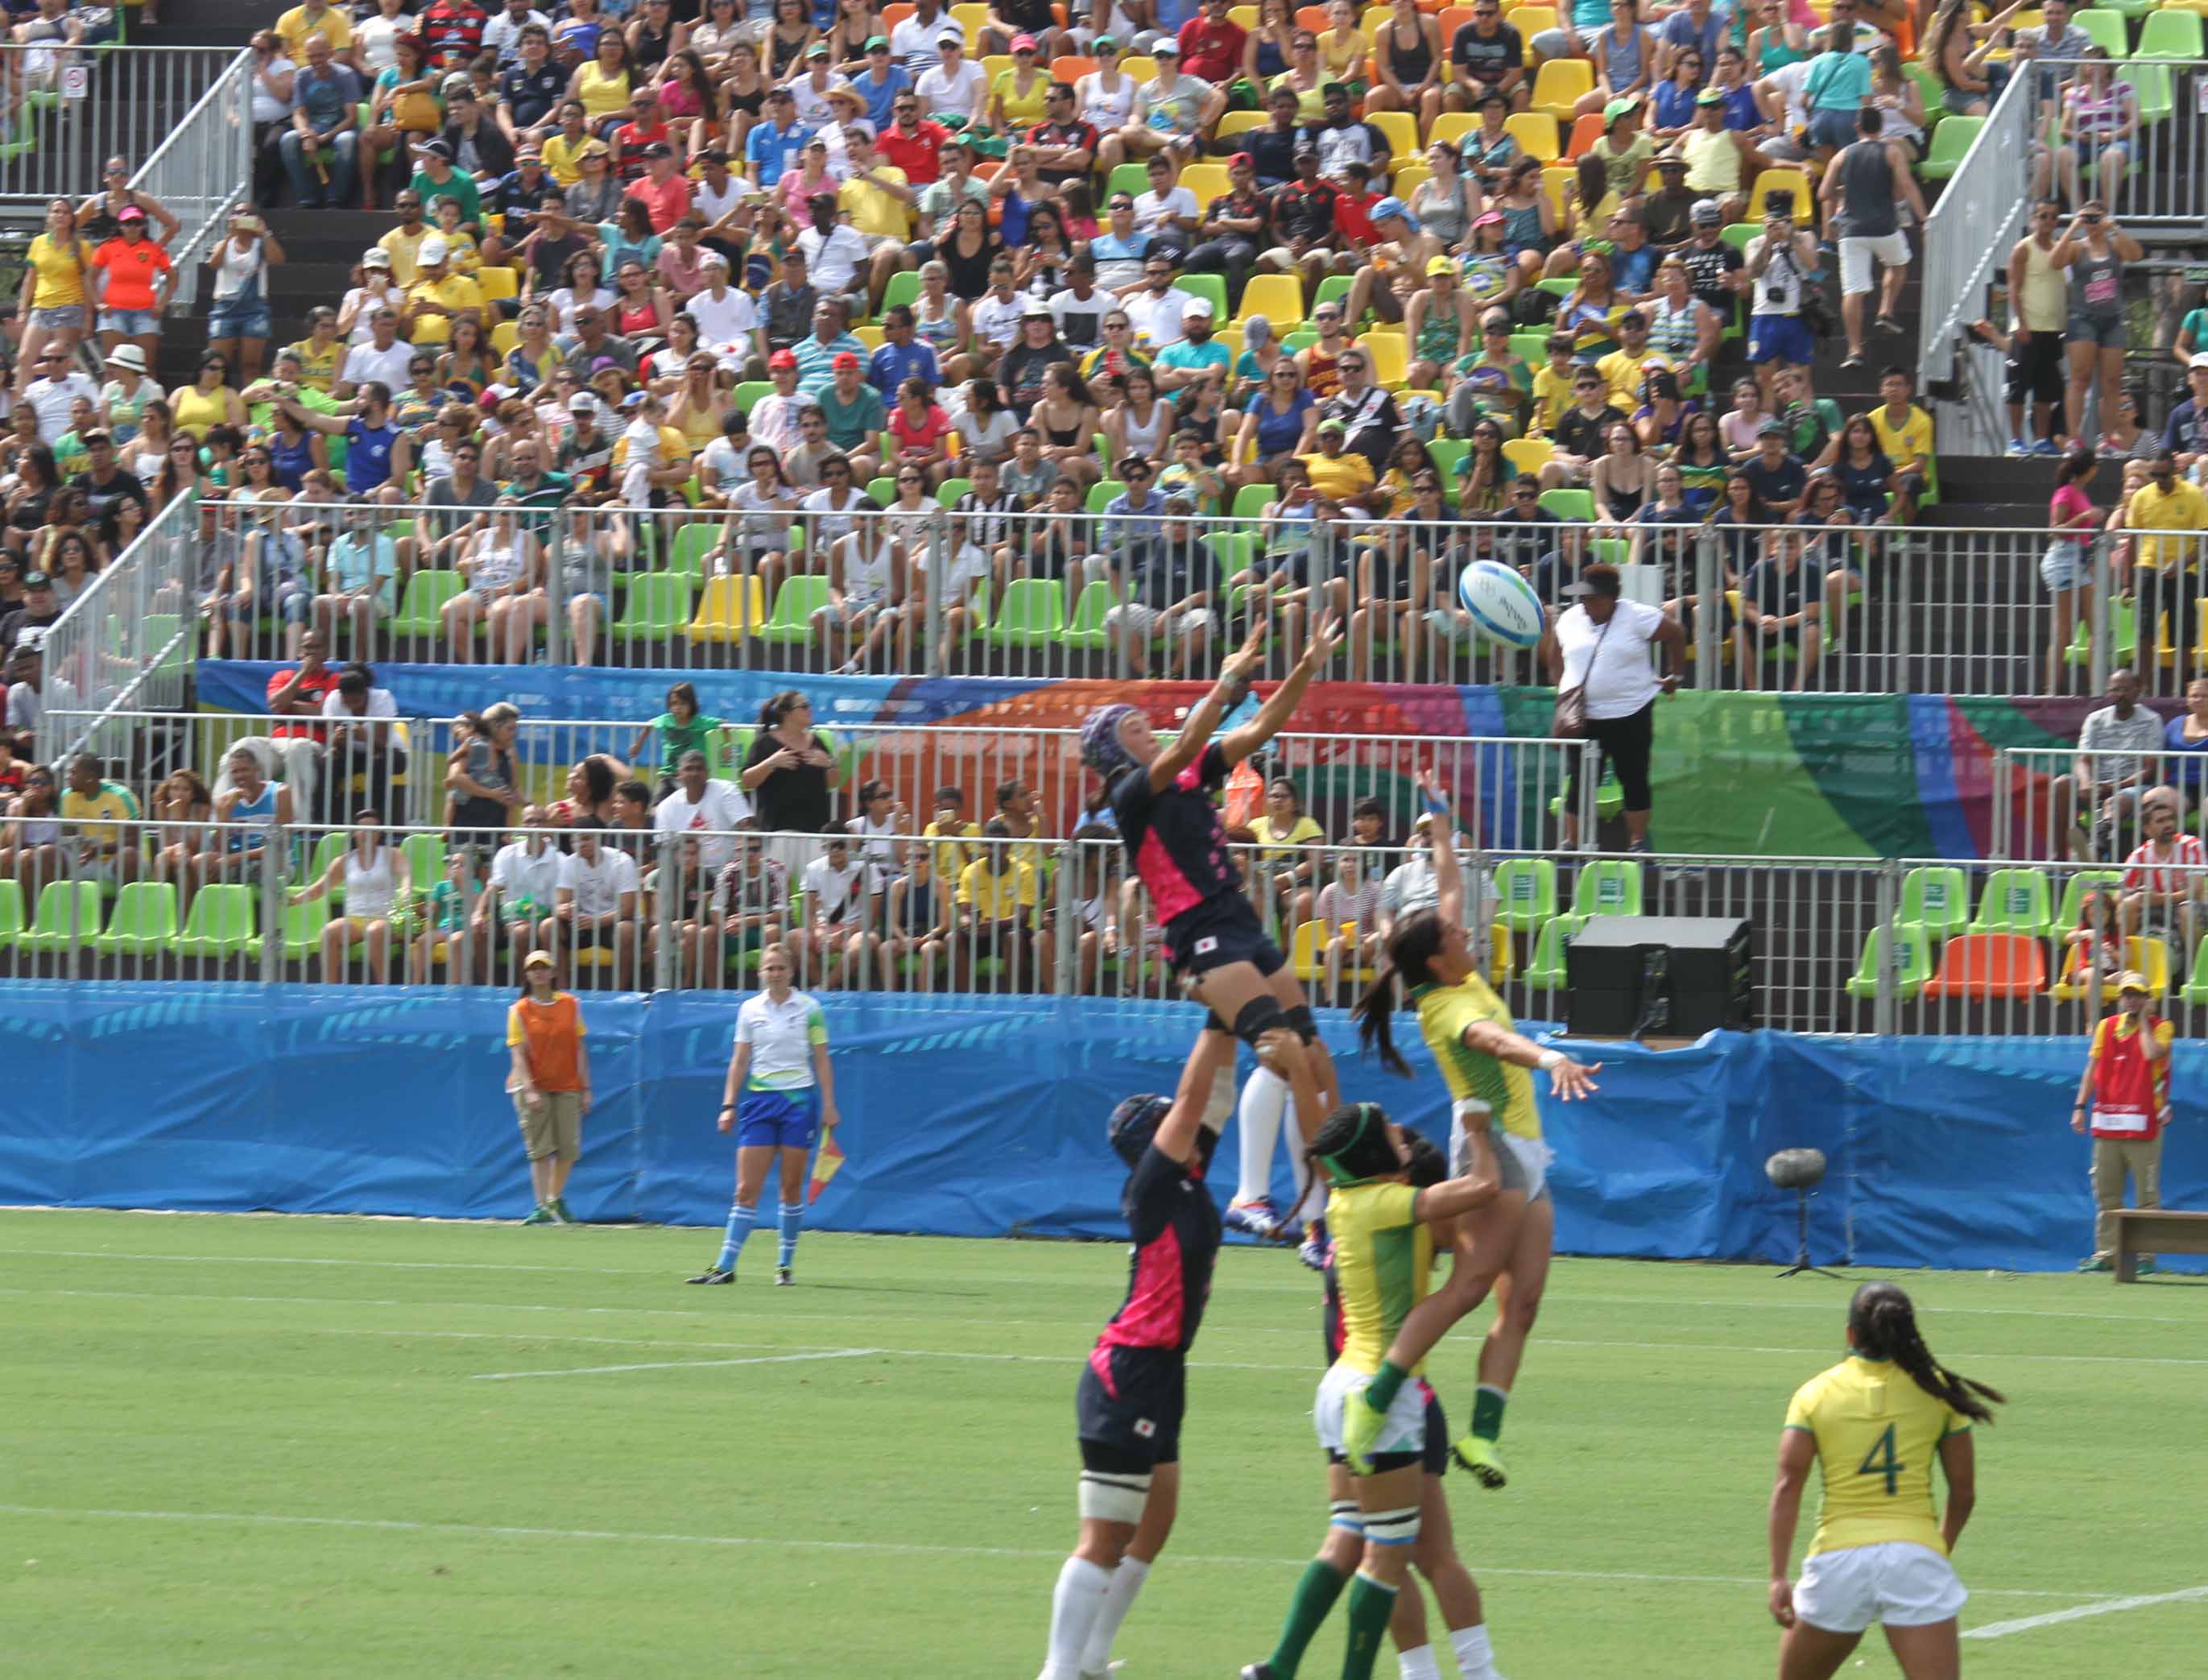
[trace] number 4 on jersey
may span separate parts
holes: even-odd
[[[1883,1475],[1886,1484],[1885,1491],[1889,1497],[1897,1493],[1898,1479],[1905,1468],[1895,1457],[1895,1425],[1889,1425],[1859,1467],[1858,1473],[1864,1475]]]

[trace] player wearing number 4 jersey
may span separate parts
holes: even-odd
[[[1453,1096],[1452,1172],[1467,1172],[1476,1144],[1484,1144],[1497,1160],[1503,1188],[1490,1207],[1457,1223],[1449,1280],[1407,1317],[1360,1401],[1347,1408],[1342,1446],[1353,1469],[1365,1463],[1407,1377],[1454,1323],[1495,1290],[1498,1309],[1481,1348],[1470,1431],[1451,1448],[1455,1458],[1485,1487],[1501,1488],[1507,1479],[1497,1446],[1505,1408],[1545,1286],[1553,1242],[1554,1209],[1545,1185],[1548,1161],[1528,1070],[1545,1071],[1557,1100],[1581,1099],[1595,1091],[1599,1064],[1583,1065],[1517,1035],[1509,1012],[1485,981],[1464,933],[1464,880],[1447,828],[1455,815],[1430,773],[1419,784],[1440,829],[1431,849],[1437,904],[1401,920],[1389,935],[1386,963],[1355,1008],[1362,1039],[1392,1071],[1408,1076],[1413,1070],[1395,1048],[1392,1022],[1396,981],[1408,984],[1422,1032]]]
[[[1933,1356],[1918,1330],[1910,1298],[1895,1285],[1875,1281],[1857,1290],[1846,1326],[1852,1355],[1800,1387],[1788,1408],[1769,1508],[1770,1610],[1783,1629],[1779,1680],[1828,1680],[1848,1658],[1872,1621],[1880,1621],[1905,1680],[1949,1680],[1961,1671],[1957,1617],[1967,1595],[1948,1559],[1975,1503],[1974,1422],[1989,1422],[2001,1393],[1948,1371]],[[1819,1521],[1797,1580],[1790,1586],[1786,1570],[1811,1462],[1818,1465],[1824,1491]],[[1949,1490],[1944,1515],[1935,1509],[1931,1484],[1935,1455]]]
[[[1221,1239],[1221,1218],[1203,1181],[1218,1137],[1205,1118],[1214,1080],[1233,1067],[1235,1041],[1221,1030],[1200,1031],[1172,1102],[1154,1095],[1130,1097],[1113,1111],[1107,1127],[1108,1142],[1131,1171],[1121,1199],[1134,1246],[1127,1296],[1096,1342],[1077,1386],[1077,1430],[1083,1467],[1078,1486],[1079,1536],[1054,1585],[1047,1658],[1040,1680],[1105,1680],[1114,1637],[1173,1527],[1178,1500],[1187,1354],[1200,1324]]]

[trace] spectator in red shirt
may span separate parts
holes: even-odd
[[[327,641],[321,631],[309,627],[303,637],[299,663],[295,669],[275,671],[266,687],[267,712],[278,720],[318,719],[323,715],[325,699],[338,687],[339,673],[327,665]],[[280,721],[271,725],[268,745],[284,766],[283,778],[302,813],[318,810],[315,800],[322,759],[325,728],[318,723]]]
[[[1183,24],[1178,36],[1183,73],[1222,87],[1240,75],[1247,34],[1243,28],[1230,19],[1228,0],[1203,0],[1201,15]]]
[[[687,213],[691,207],[691,183],[681,172],[673,147],[663,141],[651,142],[644,148],[645,176],[628,189],[628,195],[641,201],[646,206],[653,231],[664,236]]]
[[[1373,207],[1383,201],[1383,195],[1371,188],[1370,166],[1356,161],[1344,165],[1341,174],[1345,185],[1336,205],[1337,226],[1345,249],[1360,251],[1369,248],[1378,241],[1371,214]]]
[[[489,22],[489,13],[473,0],[435,0],[420,16],[417,32],[428,46],[430,63],[441,68],[465,69],[481,51],[483,35]]]
[[[916,92],[900,91],[893,101],[893,122],[877,136],[875,147],[884,163],[904,171],[908,185],[916,188],[934,183],[941,176],[940,152],[951,138],[947,129],[922,116]]]
[[[632,121],[617,128],[612,139],[617,177],[626,184],[640,180],[645,173],[646,148],[656,143],[672,143],[672,133],[658,103],[657,93],[651,87],[638,87],[631,100]]]

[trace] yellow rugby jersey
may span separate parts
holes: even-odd
[[[1970,1430],[1971,1420],[1923,1389],[1895,1364],[1852,1355],[1802,1385],[1790,1402],[1785,1426],[1809,1431],[1815,1442],[1823,1486],[1819,1522],[1806,1555],[1881,1543],[1905,1541],[1947,1553],[1932,1496],[1932,1472],[1938,1445],[1947,1435]]]
[[[1496,1125],[1515,1136],[1538,1141],[1543,1136],[1530,1071],[1465,1046],[1461,1037],[1467,1027],[1483,1020],[1515,1031],[1513,1017],[1484,978],[1474,973],[1451,987],[1431,984],[1413,988],[1408,995],[1417,1008],[1421,1032],[1455,1099],[1485,1103]]]
[[[1340,1361],[1364,1372],[1377,1371],[1406,1316],[1426,1295],[1433,1254],[1431,1227],[1415,1219],[1416,1187],[1398,1181],[1375,1181],[1330,1190],[1326,1213],[1341,1301],[1342,1344]]]

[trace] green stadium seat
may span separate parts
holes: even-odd
[[[921,295],[921,281],[917,270],[903,270],[891,276],[884,292],[883,303],[884,311],[893,306],[915,304]]]
[[[2185,1003],[2196,1006],[2208,1005],[2208,938],[2204,938],[2196,951],[2188,977],[2181,989],[2181,994]]]
[[[690,577],[676,573],[656,572],[632,574],[621,614],[609,625],[610,635],[656,639],[669,638],[687,626],[693,611]]]
[[[1857,970],[1845,986],[1850,996],[1862,1001],[1872,1001],[1877,997],[1886,944],[1890,938],[1893,943],[1895,995],[1904,1001],[1915,999],[1931,975],[1929,930],[1920,926],[1905,923],[1889,928],[1873,928],[1865,941]]]
[[[91,950],[102,927],[103,899],[99,884],[90,881],[55,881],[45,884],[39,897],[35,919],[30,929],[18,937],[18,949],[37,957],[60,955],[75,947]],[[72,927],[72,901],[76,921]]]
[[[1903,878],[1897,921],[1922,927],[1936,940],[1963,931],[1969,922],[1970,902],[1968,882],[1965,871],[1954,866],[1923,866],[1910,869]]]
[[[1928,153],[1917,166],[1919,175],[1931,180],[1946,180],[1953,177],[1987,119],[1981,117],[1950,115],[1933,132]]]
[[[721,538],[721,526],[712,523],[683,525],[676,531],[666,567],[668,572],[699,579],[705,574],[705,557]]]
[[[961,497],[971,492],[973,484],[969,477],[957,477],[945,479],[939,487],[937,494],[939,505],[946,510],[951,509]]]
[[[321,930],[333,915],[330,908],[318,900],[297,903],[286,903],[283,908],[281,937],[284,957],[287,961],[303,962],[314,957],[319,950]]]
[[[1077,599],[1073,616],[1059,639],[1070,651],[1086,653],[1108,652],[1110,645],[1104,618],[1119,602],[1110,583],[1097,579],[1086,583]]]
[[[2127,664],[2135,661],[2139,651],[2135,603],[2129,597],[2115,596],[2108,602],[2112,660]],[[2091,659],[2091,626],[2081,619],[2065,653],[2065,662],[2073,666],[2090,665]]]
[[[775,387],[771,381],[740,381],[735,387],[732,395],[733,405],[741,411],[747,415],[754,404],[763,397],[773,393]],[[897,276],[893,276],[890,290],[894,292]]]
[[[1564,519],[1592,522],[1594,518],[1594,506],[1592,490],[1559,487],[1544,490],[1540,495],[1539,505]]]
[[[1208,299],[1214,306],[1215,323],[1222,327],[1228,321],[1229,316],[1224,277],[1215,273],[1183,273],[1175,276],[1173,285],[1191,296]]]
[[[830,586],[828,579],[809,573],[786,577],[777,591],[771,614],[758,633],[761,640],[781,645],[808,644],[815,638],[811,615],[830,605]]]
[[[409,578],[398,611],[387,625],[393,638],[434,638],[442,634],[441,608],[465,591],[466,585],[459,573],[451,570],[427,569],[415,571]]]
[[[25,930],[21,885],[17,880],[0,879],[0,950],[12,949],[16,945]]]
[[[414,898],[425,900],[445,873],[447,856],[443,837],[438,834],[415,834],[405,837],[402,848],[410,879],[410,890]]]
[[[1269,484],[1245,486],[1238,490],[1233,507],[1233,517],[1238,519],[1246,519],[1258,518],[1266,508],[1278,501],[1278,487]]]
[[[105,928],[93,941],[95,950],[103,957],[149,956],[165,951],[178,931],[177,892],[175,884],[165,881],[131,881],[121,885]]]
[[[202,886],[195,896],[184,927],[174,942],[172,950],[181,957],[219,960],[244,953],[257,939],[257,888],[240,884],[217,883]]]
[[[300,885],[306,885],[321,879],[344,853],[350,839],[343,830],[333,830],[323,834],[316,844],[305,876]],[[330,904],[342,904],[344,895],[343,876],[340,876],[328,895]]]
[[[1560,991],[1567,986],[1566,946],[1569,938],[1585,926],[1590,918],[1573,913],[1556,915],[1543,924],[1536,938],[1533,952],[1521,976],[1527,987],[1542,991]]]
[[[2120,13],[2106,6],[2091,6],[2073,13],[2073,21],[2114,60],[2127,57],[2128,49],[2127,33],[2125,20]]]
[[[1497,920],[1513,933],[1535,932],[1557,915],[1558,905],[1555,862],[1549,859],[1511,858],[1498,864],[1494,873],[1494,885],[1501,903]]]
[[[2097,889],[2121,887],[2123,872],[2118,869],[2089,869],[2073,873],[2067,879],[2060,907],[2046,931],[2059,940],[2079,926],[2084,912],[2084,900],[2087,892]]]
[[[2035,867],[1996,868],[1989,874],[1981,892],[1977,912],[1968,925],[1971,933],[2025,933],[2037,938],[2046,933],[2054,915],[2052,888],[2047,873]]]
[[[1055,579],[1023,579],[1008,583],[1003,601],[994,611],[993,621],[983,633],[984,639],[994,647],[1033,649],[1046,646],[1063,635],[1065,629],[1063,588]]]
[[[1640,916],[1642,913],[1642,867],[1636,860],[1599,857],[1581,864],[1574,885],[1573,913],[1582,917],[1601,915]]]
[[[2163,5],[2144,18],[2138,45],[2133,55],[2134,61],[2151,59],[2193,62],[2208,56],[2200,15],[2190,10]]]

